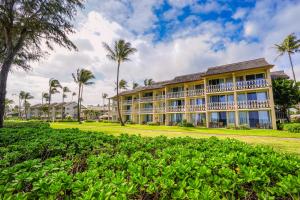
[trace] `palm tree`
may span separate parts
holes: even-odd
[[[65,118],[63,116],[64,112],[63,109],[64,99],[68,96],[65,94],[71,92],[69,88],[65,86],[65,87],[62,88],[62,98],[61,113],[61,119]]]
[[[95,77],[91,71],[84,69],[77,69],[77,70],[76,74],[72,73],[73,78],[75,83],[79,84],[78,85],[78,96],[77,113],[78,120],[79,124],[81,122],[80,119],[81,106],[83,90],[83,86],[86,85],[91,85],[95,83],[90,81],[90,80],[95,78]]]
[[[6,117],[8,111],[9,112],[11,109],[11,105],[15,102],[13,100],[9,99],[5,99],[5,104],[4,117]]]
[[[132,85],[132,89],[134,89],[138,87],[140,85],[136,82],[133,82]]]
[[[42,94],[42,105],[44,105],[44,98],[46,103],[49,101],[49,94],[44,92]]]
[[[76,96],[76,92],[74,92],[73,91],[72,96],[71,102],[73,102],[73,97]]]
[[[24,98],[26,92],[24,91],[20,91],[18,98],[19,96],[19,117],[21,120],[22,116],[22,109],[21,111],[22,107],[22,101]]]
[[[121,81],[120,79],[119,85],[119,89],[122,90],[122,89],[127,90],[128,86],[127,81],[123,79]]]
[[[24,96],[24,108],[25,118],[27,121],[27,111],[30,106],[29,102],[27,100],[35,98],[28,92],[26,92]]]
[[[149,86],[153,84],[154,82],[152,78],[148,79],[146,79],[144,80],[144,84],[145,86]]]
[[[48,95],[49,93],[48,106],[48,119],[50,122],[50,113],[51,107],[50,109],[52,94],[59,93],[58,88],[61,88],[61,84],[60,83],[57,79],[51,78],[49,81],[49,90]]]
[[[117,87],[117,91],[116,89],[117,95],[117,108],[120,122],[123,127],[125,125],[122,119],[120,109],[120,105],[119,100],[120,102],[119,95],[119,84],[118,86],[119,81],[119,77],[120,67],[121,63],[131,60],[129,58],[130,55],[135,53],[138,50],[131,46],[131,43],[125,41],[121,39],[122,40],[115,41],[114,46],[112,47],[105,43],[103,43],[103,45],[107,52],[108,53],[107,56],[110,60],[115,61],[117,64],[117,81],[116,79]]]
[[[105,100],[108,96],[108,94],[106,93],[102,93],[103,105],[104,108],[105,106]]]
[[[292,60],[291,55],[298,51],[299,51],[300,47],[300,39],[299,41],[294,33],[293,33],[289,35],[288,35],[281,44],[275,44],[275,49],[276,47],[277,51],[279,54],[277,57],[284,55],[286,52],[288,55],[289,59],[292,70],[294,81],[296,84],[296,79],[295,75],[294,68]]]

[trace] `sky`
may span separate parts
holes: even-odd
[[[73,91],[77,92],[77,86],[74,82],[71,75],[79,68],[85,68],[91,70],[95,75],[95,84],[84,88],[83,105],[92,105],[102,104],[102,93],[108,93],[110,97],[115,94],[114,86],[116,81],[116,64],[106,58],[106,53],[102,45],[102,41],[111,45],[115,40],[123,39],[129,42],[138,50],[136,54],[131,56],[131,61],[121,65],[120,78],[127,80],[130,89],[133,81],[143,84],[144,79],[151,78],[155,81],[167,80],[179,75],[205,71],[209,67],[263,57],[270,63],[275,65],[272,71],[283,70],[292,77],[288,56],[277,57],[277,53],[273,44],[279,44],[289,33],[294,33],[300,38],[299,16],[300,10],[300,0],[261,0],[257,1],[251,0],[222,0],[216,1],[178,0],[88,0],[85,4],[85,9],[79,11],[74,22],[76,33],[68,36],[78,46],[78,51],[71,51],[58,47],[39,62],[32,63],[32,69],[27,72],[14,68],[8,79],[7,97],[18,102],[16,94],[23,90],[31,93],[35,97],[29,102],[33,104],[40,103],[42,92],[47,92],[49,78],[57,78],[63,86],[67,86]],[[293,60],[296,71],[296,77],[300,79],[300,53],[293,55]],[[62,94],[54,94],[53,101],[61,102]],[[65,101],[71,101],[70,93]]]

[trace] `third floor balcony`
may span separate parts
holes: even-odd
[[[208,104],[208,110],[231,110],[235,109],[235,105],[234,102],[211,102],[209,103]]]
[[[264,88],[269,86],[269,81],[268,83],[267,79],[256,79],[256,80],[240,81],[236,82],[236,90],[250,89],[259,88]]]
[[[209,93],[221,92],[228,91],[233,91],[234,89],[234,84],[230,82],[231,83],[223,83],[215,85],[207,85],[206,88],[206,92]]]
[[[248,100],[246,101],[240,101],[236,104],[238,104],[238,108],[241,109],[253,109],[266,108],[270,108],[270,104],[269,100]]]

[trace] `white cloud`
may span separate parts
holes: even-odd
[[[248,10],[243,8],[241,8],[237,9],[237,10],[232,17],[232,18],[236,20],[239,19],[243,19],[247,14]]]

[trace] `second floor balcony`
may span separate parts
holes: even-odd
[[[270,104],[269,100],[250,100],[246,101],[239,101],[238,104],[238,108],[241,109],[253,109],[266,108],[270,108]]]
[[[197,96],[204,95],[204,89],[195,89],[193,90],[188,90],[187,92],[187,96],[191,97],[192,96]]]
[[[168,97],[166,98],[180,98],[185,97],[185,91],[181,91],[177,92],[168,92],[166,96]]]
[[[155,113],[164,113],[165,111],[165,107],[155,107],[154,110]]]
[[[230,82],[231,83],[225,83],[214,85],[207,85],[206,88],[206,92],[209,93],[221,92],[228,91],[233,91],[234,89],[234,84]]]
[[[130,115],[132,112],[132,110],[124,110],[121,112],[125,115]]]
[[[235,105],[234,102],[211,102],[209,103],[208,104],[208,110],[231,110],[235,109]]]
[[[131,105],[133,101],[131,100],[124,100],[123,103],[123,105]]]
[[[150,96],[146,97],[142,97],[140,98],[140,102],[143,103],[152,102],[153,100],[153,96]]]
[[[153,108],[141,108],[140,110],[140,114],[154,113],[153,112]]]
[[[258,79],[256,80],[240,81],[236,82],[236,90],[250,89],[259,88],[264,88],[269,86],[269,84],[267,80],[265,79]]]
[[[168,105],[167,112],[185,112],[185,106],[169,106]]]
[[[187,109],[189,109],[187,110],[191,112],[196,111],[205,111],[206,110],[205,105],[206,104],[202,104],[200,105],[188,105]]]

